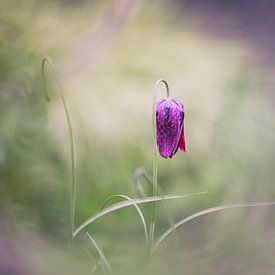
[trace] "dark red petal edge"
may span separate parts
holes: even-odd
[[[184,151],[185,153],[186,151],[186,147],[184,133],[184,129],[183,127],[182,132],[180,139],[179,146],[180,150]]]

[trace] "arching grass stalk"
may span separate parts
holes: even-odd
[[[43,81],[44,91],[47,101],[50,101],[50,99],[47,86],[45,70],[45,66],[47,62],[48,62],[52,69],[54,78],[57,84],[59,89],[59,93],[65,113],[67,124],[69,135],[70,148],[71,170],[71,185],[70,206],[70,244],[72,249],[73,247],[73,242],[74,238],[73,236],[75,225],[75,215],[76,193],[76,174],[75,153],[75,149],[73,131],[70,115],[68,109],[63,92],[63,89],[61,84],[57,77],[56,70],[55,72],[55,67],[50,57],[45,57],[42,61],[42,77]]]
[[[191,193],[184,195],[168,195],[149,197],[140,198],[132,199],[116,203],[110,206],[103,209],[90,217],[75,229],[74,236],[75,237],[85,228],[89,225],[93,223],[100,218],[108,214],[123,208],[131,206],[143,204],[156,202],[166,200],[171,200],[187,198],[194,196],[206,194],[208,192],[200,192],[196,193]]]
[[[166,237],[172,233],[176,229],[187,222],[197,218],[211,213],[218,212],[231,209],[241,208],[260,207],[275,206],[275,202],[256,202],[254,203],[244,203],[238,204],[224,205],[210,208],[202,210],[193,214],[185,218],[184,218],[176,223],[162,234],[158,240],[155,243],[152,248],[151,253],[153,253],[159,246]]]
[[[152,111],[153,133],[153,175],[152,179],[153,189],[152,193],[153,197],[157,195],[158,191],[157,186],[158,188],[157,177],[157,141],[156,120],[156,104],[158,92],[159,85],[162,83],[165,85],[166,89],[167,97],[169,97],[169,88],[168,84],[165,80],[161,79],[159,79],[155,84],[154,89],[153,102]],[[151,250],[154,242],[155,228],[157,212],[156,204],[154,201],[152,204],[152,210],[151,217],[149,234],[149,238],[147,254],[148,256],[151,254]]]

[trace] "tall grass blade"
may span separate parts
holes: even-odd
[[[197,193],[192,193],[184,195],[176,195],[156,196],[152,197],[138,198],[125,201],[114,204],[100,211],[94,215],[89,218],[78,227],[75,231],[73,235],[74,237],[87,226],[91,224],[95,221],[104,216],[119,209],[121,209],[130,206],[147,203],[160,201],[165,200],[172,200],[176,199],[187,198],[192,196],[205,194],[207,192],[201,192]]]
[[[275,202],[260,202],[258,203],[254,203],[236,204],[226,205],[209,208],[195,213],[181,220],[175,224],[162,234],[160,237],[155,243],[152,249],[152,253],[156,250],[163,240],[177,228],[182,225],[189,221],[204,215],[224,210],[237,208],[256,207],[272,206],[275,205]]]

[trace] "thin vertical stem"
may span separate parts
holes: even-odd
[[[71,184],[70,207],[70,245],[72,249],[73,247],[74,238],[73,236],[75,225],[75,215],[76,193],[76,175],[75,152],[75,146],[74,141],[73,130],[70,116],[63,92],[63,89],[57,77],[57,76],[54,65],[52,61],[49,57],[45,57],[42,61],[42,77],[43,79],[44,91],[47,101],[50,101],[50,98],[48,92],[45,74],[45,65],[47,61],[50,65],[54,73],[54,77],[57,84],[59,88],[59,93],[65,113],[67,124],[69,135],[70,148],[71,168]]]
[[[153,136],[153,180],[152,178],[153,187],[152,196],[156,196],[158,192],[157,173],[157,134],[156,115],[156,104],[158,92],[158,88],[161,83],[163,83],[166,87],[167,98],[168,96],[169,98],[169,88],[168,84],[165,80],[161,79],[159,79],[155,84],[154,89],[153,104],[152,108]],[[152,204],[152,209],[150,227],[149,236],[148,251],[147,251],[149,256],[150,255],[152,247],[153,247],[155,231],[155,228],[157,213],[156,203],[154,201]]]

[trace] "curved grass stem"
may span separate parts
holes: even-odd
[[[150,203],[166,200],[172,200],[186,198],[193,196],[199,195],[206,194],[206,192],[200,192],[198,193],[191,193],[184,195],[166,195],[162,196],[146,197],[133,199],[120,202],[112,205],[103,209],[90,217],[80,225],[76,229],[74,233],[74,238],[85,228],[89,225],[93,223],[100,218],[108,214],[123,208],[127,207],[141,204]]]
[[[45,96],[48,102],[49,100],[50,102],[50,97],[48,91],[46,79],[45,68],[46,62],[50,65],[53,72],[53,75],[59,89],[59,94],[61,99],[65,114],[69,135],[70,148],[71,170],[71,185],[70,206],[70,244],[72,249],[73,247],[73,242],[74,238],[73,236],[75,225],[75,215],[76,193],[76,177],[75,146],[74,141],[73,130],[70,116],[63,92],[63,89],[61,84],[57,77],[56,70],[55,72],[55,67],[50,57],[45,57],[42,61],[42,76]]]
[[[218,212],[225,210],[240,208],[261,207],[274,206],[275,202],[256,202],[254,203],[244,203],[238,204],[224,205],[210,208],[202,210],[191,215],[185,218],[184,218],[176,223],[162,234],[159,239],[155,242],[152,248],[151,253],[153,253],[159,246],[165,238],[169,235],[176,229],[187,222],[197,218],[211,213]]]

